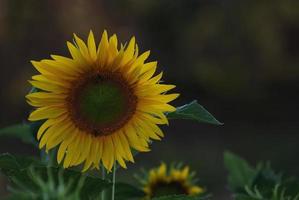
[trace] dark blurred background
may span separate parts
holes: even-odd
[[[30,108],[25,102],[24,95],[29,91],[30,87],[27,81],[35,72],[29,61],[42,59],[52,54],[68,55],[65,40],[72,40],[72,33],[77,33],[85,39],[90,29],[94,29],[98,40],[104,28],[111,34],[116,32],[123,43],[135,35],[142,51],[150,49],[152,53],[150,59],[159,61],[160,69],[164,71],[166,81],[177,85],[176,90],[183,95],[174,104],[179,105],[196,99],[226,125],[222,126],[212,126],[189,121],[172,121],[169,127],[164,127],[167,136],[160,142],[155,142],[150,153],[138,154],[135,165],[129,165],[129,169],[119,171],[119,179],[134,182],[131,174],[143,166],[147,168],[158,165],[162,161],[184,161],[197,171],[202,184],[218,199],[231,199],[226,184],[226,172],[223,166],[223,151],[227,149],[244,157],[254,164],[259,160],[270,160],[274,168],[282,170],[291,175],[299,175],[298,161],[299,149],[299,122],[298,118],[299,86],[299,0],[250,0],[246,1],[232,0],[164,0],[157,1],[147,0],[98,0],[91,1],[83,0],[65,1],[53,0],[49,1],[33,0],[0,0],[0,34],[1,98],[0,127],[26,120]],[[24,155],[39,154],[35,148],[12,139],[0,138],[0,153],[7,152]],[[0,196],[5,193],[6,179],[0,177]]]

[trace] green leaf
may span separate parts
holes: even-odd
[[[251,187],[252,183],[255,178],[257,174],[257,171],[248,164],[245,160],[230,152],[225,152],[224,155],[224,164],[229,173],[228,178],[228,183],[231,189],[236,192],[239,191],[243,191],[245,186],[247,186]]]
[[[195,196],[179,195],[172,195],[170,196],[166,196],[154,198],[151,200],[209,200],[210,198],[210,196]]]
[[[31,128],[29,124],[21,123],[23,124],[18,124],[10,126],[0,129],[0,136],[5,136],[20,139],[24,142],[26,143],[35,144],[35,140],[32,134]]]
[[[129,184],[123,183],[116,183],[115,188],[116,186],[115,193],[115,199],[118,200],[125,200],[142,199],[145,195],[145,193],[140,189],[133,186]]]
[[[167,118],[170,119],[180,119],[195,120],[199,122],[212,124],[217,125],[221,125],[224,123],[219,122],[217,119],[195,100],[190,103],[182,106],[181,107],[177,107],[176,111],[169,113],[167,113]]]

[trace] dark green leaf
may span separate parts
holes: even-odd
[[[210,113],[202,106],[199,104],[198,104],[196,100],[195,100],[190,103],[183,106],[177,108],[176,111],[169,113],[167,113],[167,118],[170,119],[180,119],[195,120],[199,122],[207,123],[216,125],[220,125],[224,124],[220,122]]]
[[[38,161],[31,157],[17,157],[12,155],[8,153],[5,153],[0,155],[0,168],[3,173],[8,176],[9,176],[19,171],[27,168],[31,165],[33,164],[36,166],[41,166],[42,164]]]
[[[140,189],[128,184],[124,183],[116,183],[115,195],[115,199],[118,200],[125,200],[142,199],[145,195],[145,193],[141,190]]]
[[[244,187],[247,186],[251,187],[252,183],[255,178],[257,174],[256,170],[249,165],[245,160],[230,152],[225,152],[224,155],[224,164],[229,173],[228,178],[228,182],[231,189],[236,192],[237,191],[244,190]]]
[[[29,124],[22,123],[24,124],[18,124],[7,127],[0,129],[0,136],[5,136],[20,139],[24,142],[27,143],[35,144],[35,140],[32,134],[31,128]]]
[[[3,199],[1,197],[1,200],[29,200],[33,200],[29,197],[24,197],[23,195],[15,194],[11,194],[13,195],[9,195],[5,197],[3,197]]]

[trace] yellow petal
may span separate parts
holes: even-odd
[[[126,137],[123,132],[120,131],[118,134],[118,136],[122,145],[123,149],[124,150],[126,154],[126,158],[130,161],[134,163],[134,161],[133,156],[131,151],[130,146]]]
[[[91,166],[93,162],[92,147],[93,149],[92,144],[93,144],[92,141],[89,149],[89,153],[88,151],[84,166],[83,167],[82,172],[84,172],[88,170]],[[91,137],[90,138],[91,140]]]
[[[132,65],[131,68],[134,69],[135,67],[143,65],[145,60],[149,57],[150,53],[150,51],[147,51],[145,52],[138,57]]]
[[[103,144],[103,155],[102,159],[104,167],[109,171],[111,171],[112,168],[114,163],[115,158],[114,147],[113,143],[110,136],[105,136]]]
[[[159,167],[157,172],[158,176],[163,177],[166,175],[166,170],[167,168],[165,163],[162,163],[160,167]]]
[[[161,139],[150,126],[144,123],[143,122],[143,121],[137,118],[135,119],[136,121],[136,126],[140,128],[138,128],[138,133],[143,134],[143,135],[151,138],[157,140],[161,140]]]
[[[87,60],[91,59],[90,58],[89,55],[89,51],[86,45],[82,39],[80,38],[75,34],[74,35],[74,36],[76,43],[78,46],[82,56]]]
[[[160,103],[166,103],[170,102],[179,97],[179,94],[175,93],[171,94],[169,94],[157,95],[147,96],[142,98],[142,99],[155,103],[155,104]]]
[[[35,93],[31,93],[27,95],[26,94],[26,98],[33,101],[36,100],[40,100],[44,101],[48,100],[52,100],[56,102],[56,101],[60,101],[64,100],[67,96],[68,95],[60,94],[51,93],[43,92],[33,92]]]
[[[37,134],[37,139],[39,140],[44,132],[45,132],[45,130],[57,122],[57,120],[55,119],[49,119],[43,123],[40,127]]]
[[[192,186],[189,190],[189,194],[192,195],[194,195],[199,194],[204,192],[204,189],[198,186]]]
[[[123,65],[130,61],[133,57],[135,49],[135,37],[132,37],[130,40],[130,41],[125,51],[124,52],[124,57],[121,63],[121,65]]]
[[[114,144],[116,160],[117,160],[121,167],[126,168],[127,168],[124,160],[122,159],[127,157],[126,156],[125,151],[124,151],[120,141],[117,135],[117,133],[111,135],[113,144]]]
[[[148,149],[148,145],[146,141],[141,138],[137,136],[136,131],[131,125],[127,125],[125,128],[125,134],[127,139],[128,139],[130,146],[137,150],[142,152],[146,152],[151,151]]]
[[[122,157],[128,160],[127,155],[126,157],[126,153],[121,142],[121,140],[118,135],[120,133],[118,132],[116,133],[115,133],[111,135],[113,141],[113,145],[114,143],[116,153],[120,155]]]
[[[74,161],[74,165],[80,164],[81,163],[85,160],[86,160],[88,156],[90,151],[91,141],[91,135],[86,133],[85,133],[82,138],[82,139],[79,144],[78,148],[78,151],[82,152],[81,153],[81,154],[79,158],[75,163]]]
[[[149,62],[144,64],[143,66],[142,64],[141,73],[143,73],[154,70],[155,71],[157,67],[158,62],[156,61],[152,61],[154,62]]]
[[[88,47],[90,56],[93,61],[95,61],[97,58],[97,51],[95,43],[94,35],[92,31],[90,29],[90,32],[88,38]]]
[[[49,83],[47,83],[39,81],[36,81],[32,80],[34,81],[29,81],[29,83],[33,86],[42,90],[56,93],[64,93],[66,92],[65,88],[61,87],[61,86]]]
[[[79,130],[77,129],[75,129],[73,133],[72,133],[70,137],[67,138],[60,144],[57,155],[57,160],[58,164],[60,164],[66,152],[66,148],[67,149],[69,144],[75,139],[73,138],[76,138],[79,133]]]
[[[49,107],[44,107],[38,108],[30,114],[29,119],[31,121],[35,121],[50,118],[55,118],[62,115],[63,113],[64,115],[67,111],[63,108],[62,107],[48,106]]]
[[[69,122],[65,122],[60,129],[58,129],[50,136],[46,145],[46,149],[47,151],[51,149],[56,146],[64,140],[71,135],[74,129],[72,126],[73,125]]]
[[[137,108],[138,110],[142,110],[146,112],[152,110],[158,110],[164,112],[173,112],[177,109],[176,108],[168,104],[155,104],[152,102],[145,101],[142,101],[138,102]]]
[[[149,133],[147,134],[151,134],[149,132],[153,131],[155,133],[161,137],[164,137],[164,135],[161,129],[155,124],[145,119],[141,119],[143,118],[141,116],[139,122],[143,127],[146,127],[145,131]]]
[[[83,66],[87,68],[85,69],[90,69],[91,67],[89,62],[88,64],[85,58],[84,58],[79,49],[76,48],[72,43],[68,42],[67,41],[67,45],[70,53],[74,60],[81,66]]]
[[[184,170],[183,168],[181,175],[183,180],[184,179],[188,179],[187,178],[189,175],[189,167],[187,166],[185,168],[184,166]]]
[[[82,134],[76,134],[74,139],[73,140],[68,146],[66,151],[66,155],[64,160],[63,162],[63,166],[64,168],[68,168],[71,164],[72,166],[73,161],[71,160],[75,160],[74,157],[78,157],[80,154],[78,152],[78,146],[80,143],[81,137],[82,139]]]
[[[32,78],[33,80],[45,83],[50,84],[56,85],[63,88],[68,88],[70,87],[70,83],[66,81],[60,80],[62,79],[57,78],[57,76],[51,75],[36,75],[32,76]]]
[[[139,96],[147,96],[151,95],[160,94],[168,91],[176,87],[175,85],[158,84],[154,85],[143,85],[139,86],[139,84],[136,88],[137,91],[135,91],[136,95]]]
[[[91,146],[91,151],[90,149],[91,159],[93,163],[98,165],[100,163],[97,163],[97,156],[99,145],[98,140],[97,142],[96,137],[92,136],[91,137],[91,143],[92,141]]]
[[[42,74],[51,74],[55,75],[59,74],[63,75],[64,78],[73,77],[77,76],[76,75],[76,71],[74,67],[73,68],[69,66],[65,65],[60,62],[53,60],[43,59],[45,60],[39,61],[41,62],[31,61],[31,62],[34,67]]]
[[[53,135],[56,132],[60,133],[60,132],[64,130],[65,126],[64,127],[65,121],[66,120],[57,121],[59,120],[57,120],[54,125],[47,129],[44,134],[43,134],[39,143],[39,147],[40,149],[44,147],[49,141],[49,140]]]
[[[108,39],[108,35],[106,30],[105,30],[102,35],[102,36],[98,49],[97,53],[98,59],[98,60],[100,67],[104,67],[107,61],[107,52],[109,44]]]
[[[64,66],[64,68],[65,68],[69,71],[71,70],[75,72],[77,72],[73,74],[75,75],[76,73],[82,73],[84,71],[84,67],[82,66],[74,60],[73,59],[58,55],[51,55],[51,57],[58,63],[56,64],[60,66]],[[69,77],[63,76],[64,79],[69,79]]]
[[[98,145],[97,153],[96,154],[96,159],[95,164],[98,168],[99,167],[100,161],[102,157],[103,153],[103,141],[102,137],[98,137],[100,138],[95,138],[96,141]]]
[[[115,60],[116,56],[118,55],[117,42],[117,36],[114,34],[113,36],[109,38],[109,47],[108,52],[109,50],[108,64],[112,64],[110,63]],[[114,67],[113,64],[112,67]]]

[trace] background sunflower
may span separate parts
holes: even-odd
[[[194,196],[202,194],[205,192],[205,189],[197,185],[198,180],[195,175],[195,172],[190,170],[189,166],[180,164],[173,164],[168,167],[165,163],[161,163],[160,166],[151,169],[147,171],[143,171],[143,175],[136,175],[137,180],[142,184],[143,191],[146,193],[146,199],[151,199],[157,197],[175,195],[179,195],[183,194],[185,195]]]

